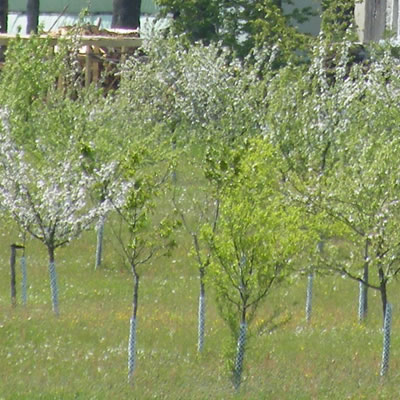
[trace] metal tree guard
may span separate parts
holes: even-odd
[[[313,288],[313,284],[314,276],[313,272],[310,272],[308,276],[307,288],[306,299],[306,322],[310,324],[312,312],[312,302]]]
[[[380,375],[383,377],[387,374],[389,367],[390,346],[391,336],[392,313],[392,304],[387,303],[385,312],[384,327],[383,331],[384,335],[383,344],[382,359]]]
[[[246,339],[247,327],[246,323],[242,322],[240,325],[239,335],[237,343],[237,350],[234,371],[234,378],[233,376],[235,390],[238,390],[240,386],[243,367],[243,363],[245,350]]]

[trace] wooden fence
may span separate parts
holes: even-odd
[[[105,65],[109,65],[117,63],[124,59],[127,54],[132,54],[132,51],[141,47],[143,40],[137,37],[115,36],[81,35],[76,37],[80,45],[80,60],[84,68],[85,80],[85,85],[88,85],[92,82],[96,82],[100,77],[101,71],[105,69]],[[9,42],[17,37],[16,35],[0,34],[0,47],[7,46]],[[47,40],[50,36],[50,41],[56,46],[59,39],[59,36],[49,35],[38,36]],[[28,40],[31,35],[17,35],[21,40]]]

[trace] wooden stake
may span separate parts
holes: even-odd
[[[15,268],[16,258],[16,250],[24,248],[24,246],[17,245],[12,243],[11,248],[10,264],[11,278],[11,303],[14,308],[17,304],[17,300],[16,297],[17,293],[16,288],[16,272]]]

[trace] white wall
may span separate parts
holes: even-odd
[[[399,0],[364,0],[361,2],[356,2],[355,13],[355,17],[358,28],[359,37],[361,42],[376,41],[384,38],[386,34],[393,35],[395,39],[400,39],[400,23]]]
[[[77,15],[65,15],[59,18],[59,14],[47,14],[39,16],[39,22],[43,27],[44,31],[56,30],[60,27],[65,26],[72,25],[77,22]],[[26,34],[27,19],[25,14],[9,13],[8,18],[8,33],[15,34],[19,32],[22,34]],[[100,28],[109,29],[111,26],[111,22],[112,16],[109,14],[99,14],[85,17],[85,21],[97,25],[100,18],[101,20]],[[141,35],[145,37],[154,26],[155,22],[155,17],[149,16],[141,16]],[[159,21],[156,25],[156,30],[158,26],[163,26],[163,22]]]

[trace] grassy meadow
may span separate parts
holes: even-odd
[[[382,343],[380,299],[370,291],[370,315],[367,323],[361,327],[357,322],[358,284],[340,277],[317,277],[314,282],[313,318],[309,327],[305,322],[304,309],[307,278],[303,277],[272,292],[261,308],[253,324],[245,360],[243,383],[238,394],[232,388],[224,354],[229,337],[228,329],[218,315],[211,294],[208,299],[205,352],[201,355],[196,354],[198,281],[195,264],[188,256],[188,247],[178,247],[171,258],[162,258],[142,269],[138,323],[137,363],[133,387],[127,384],[127,345],[131,308],[132,280],[129,270],[124,267],[107,226],[103,268],[94,271],[95,235],[92,231],[56,253],[60,291],[60,317],[56,319],[51,310],[46,251],[34,241],[27,241],[27,254],[29,289],[27,307],[22,307],[18,285],[18,307],[11,309],[9,291],[9,244],[15,242],[17,234],[4,225],[1,238],[0,279],[0,399],[49,399],[355,399],[398,399],[400,391],[400,322],[395,303],[390,370],[384,381],[379,376]],[[286,322],[276,329],[264,324],[275,309],[282,310],[279,320]],[[398,286],[395,282],[389,290],[389,299],[396,303]],[[17,285],[21,280],[21,272],[17,270]]]
[[[380,371],[383,338],[381,301],[378,292],[369,291],[369,315],[364,325],[358,322],[358,283],[337,275],[315,276],[312,321],[306,324],[305,311],[307,276],[302,275],[273,289],[259,307],[250,327],[240,390],[233,390],[230,368],[233,341],[228,326],[219,316],[212,287],[207,287],[206,334],[204,352],[197,352],[197,324],[199,285],[197,264],[192,254],[190,238],[181,226],[171,256],[151,259],[151,264],[138,266],[140,277],[136,368],[132,384],[128,383],[128,342],[133,292],[132,273],[125,264],[112,228],[118,229],[115,215],[106,221],[103,265],[95,271],[96,231],[88,231],[69,245],[56,251],[60,314],[57,318],[52,310],[46,247],[33,239],[26,242],[29,291],[27,306],[21,305],[21,270],[17,269],[18,305],[12,308],[10,296],[10,245],[20,241],[17,227],[4,218],[0,227],[0,400],[123,400],[128,399],[209,400],[317,400],[400,399],[400,334],[399,281],[390,282],[387,299],[393,304],[392,349],[388,374],[382,379]],[[386,92],[390,80],[382,71],[398,70],[398,64],[389,64],[386,59],[372,71],[371,83],[376,81],[370,103],[362,88],[366,80],[363,74],[355,75],[360,86],[340,86],[323,96],[307,87],[319,88],[331,75],[331,69],[325,70],[325,50],[317,55],[308,75],[301,69],[292,71],[260,80],[256,70],[227,65],[224,53],[214,46],[195,47],[189,53],[185,46],[171,45],[135,65],[135,73],[121,81],[121,98],[109,109],[110,102],[98,101],[103,96],[86,97],[74,88],[69,95],[50,97],[58,68],[53,62],[46,70],[41,56],[31,63],[33,52],[29,46],[25,50],[27,72],[16,63],[0,82],[1,101],[16,113],[10,123],[16,123],[13,141],[1,140],[4,147],[10,177],[0,182],[5,190],[19,172],[13,145],[32,132],[27,148],[28,159],[38,156],[38,170],[47,180],[53,176],[54,161],[70,168],[75,160],[79,160],[79,169],[93,172],[117,158],[130,179],[137,171],[138,205],[148,194],[152,204],[155,187],[146,192],[146,184],[153,185],[153,159],[164,173],[164,165],[176,162],[163,154],[163,139],[168,138],[168,153],[180,134],[184,134],[182,143],[193,138],[196,145],[179,157],[177,180],[182,179],[182,207],[190,224],[195,217],[196,204],[186,204],[195,193],[201,203],[209,192],[202,173],[212,174],[212,189],[220,191],[233,172],[238,180],[232,182],[226,198],[239,194],[246,179],[270,170],[276,174],[249,186],[237,202],[251,199],[245,207],[249,209],[258,201],[256,216],[272,211],[276,221],[288,216],[287,226],[294,220],[304,222],[297,214],[287,216],[287,207],[274,211],[275,195],[271,196],[271,208],[266,208],[264,201],[270,189],[276,190],[282,171],[271,167],[276,160],[268,151],[252,152],[259,142],[246,141],[255,134],[260,137],[275,129],[270,141],[279,141],[279,147],[294,149],[293,164],[299,163],[299,176],[310,170],[295,198],[304,191],[308,204],[308,185],[339,199],[357,199],[346,211],[350,222],[355,210],[362,216],[353,224],[370,224],[373,233],[390,222],[381,242],[393,246],[387,256],[398,261],[397,221],[399,216],[397,159],[400,145],[392,132],[400,119],[392,97],[381,99],[380,92]],[[331,157],[332,173],[321,179],[331,141],[341,129],[340,119],[346,122]],[[101,198],[116,175],[104,173],[96,188]],[[73,138],[72,158],[61,163],[66,138]],[[160,142],[150,142],[154,149],[142,158],[141,152],[147,145],[148,128]],[[156,208],[155,220],[171,212],[171,200]],[[197,151],[208,161],[200,168],[190,161]],[[243,175],[237,171],[242,149],[250,152],[243,161]],[[243,214],[238,206],[234,223],[241,227]],[[337,68],[338,83],[347,67],[347,58],[343,58],[345,68]],[[71,174],[60,167],[59,180]],[[43,182],[37,182],[35,192],[43,193]],[[18,202],[9,196],[9,212]],[[140,224],[130,229],[148,229],[150,225]],[[259,243],[272,243],[259,233]],[[268,187],[265,195],[258,195],[264,184]],[[371,268],[370,277],[376,282],[376,271]],[[223,154],[231,146],[237,146],[231,154]],[[400,92],[399,86],[393,85],[393,95]],[[48,132],[58,132],[51,141]],[[215,151],[203,152],[202,145]],[[264,118],[266,103],[270,114]],[[221,139],[222,147],[212,148]],[[17,181],[16,192],[23,193]],[[354,102],[347,113],[348,101]],[[270,164],[264,169],[265,156]],[[48,204],[39,197],[38,204]],[[384,258],[379,247],[377,256]],[[264,84],[270,85],[266,95]]]

